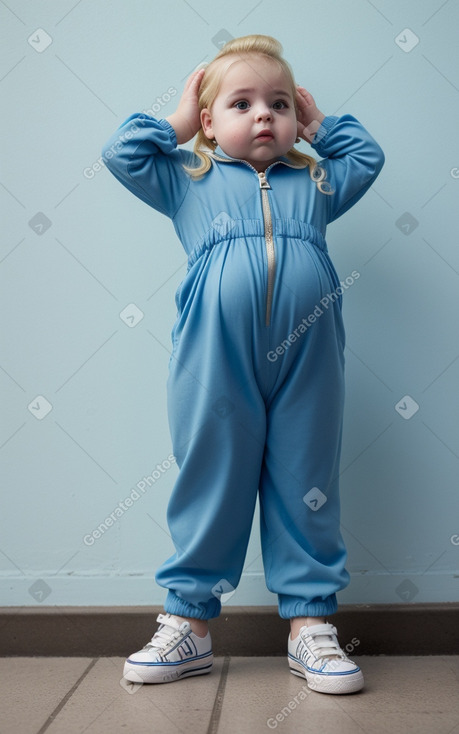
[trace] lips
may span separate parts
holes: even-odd
[[[274,139],[274,137],[270,130],[265,129],[267,130],[262,130],[256,137],[256,139],[266,139],[266,140],[270,139]]]

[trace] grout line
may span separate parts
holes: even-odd
[[[71,688],[50,715],[43,725],[36,734],[44,734],[44,733],[54,721],[56,717],[79,686],[82,681],[87,675],[97,662],[99,658],[94,658],[89,664],[85,670],[80,677]]]
[[[214,704],[206,734],[217,734],[222,708],[226,684],[231,657],[230,655],[226,655],[224,659],[223,665],[218,688],[215,699]]]

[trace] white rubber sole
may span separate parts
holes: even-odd
[[[211,672],[213,663],[213,653],[184,662],[178,662],[164,663],[160,662],[147,665],[132,663],[126,660],[123,671],[123,677],[128,681],[138,683],[162,683],[171,682],[195,675],[203,675]]]
[[[309,688],[317,692],[333,694],[345,694],[357,692],[363,688],[364,684],[363,673],[359,670],[353,673],[324,675],[325,674],[312,673],[306,670],[302,664],[288,656],[288,662],[291,673],[298,676],[306,679]]]

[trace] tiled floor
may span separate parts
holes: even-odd
[[[16,657],[0,659],[0,733],[5,734],[115,734],[119,732],[175,734],[255,734],[276,730],[281,734],[318,731],[322,734],[388,733],[393,734],[459,734],[459,656],[398,657],[388,656],[353,656],[364,672],[365,688],[359,693],[341,696],[311,692],[302,679],[290,673],[285,657],[217,657],[211,674],[164,684],[134,686],[126,690],[122,676],[123,658],[80,658]]]

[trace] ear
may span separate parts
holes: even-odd
[[[214,136],[212,124],[212,120],[210,112],[207,108],[201,110],[200,116],[201,124],[204,133],[208,139],[213,139]]]

